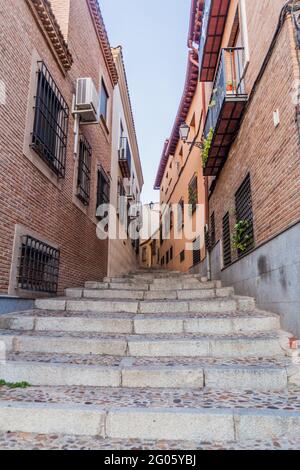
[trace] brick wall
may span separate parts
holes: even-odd
[[[31,76],[32,56],[35,50],[45,62],[69,106],[71,110],[75,79],[81,76],[91,76],[96,84],[100,86],[102,74],[112,102],[113,89],[86,1],[80,0],[72,0],[70,7],[70,16],[68,38],[68,44],[74,59],[74,63],[70,71],[65,76],[58,65],[41,30],[37,25],[26,1],[0,0],[1,41],[0,46],[0,79],[6,83],[7,97],[6,104],[0,108],[0,294],[8,291],[15,225],[22,224],[35,231],[52,243],[59,245],[61,252],[59,291],[68,286],[80,285],[88,279],[101,279],[107,273],[107,242],[99,241],[96,236],[96,220],[94,216],[96,205],[96,170],[100,162],[108,171],[110,167],[111,146],[110,137],[102,124],[81,128],[93,148],[91,192],[90,206],[87,210],[74,203],[74,178],[77,178],[73,153],[74,141],[73,131],[74,121],[70,114],[69,123],[68,146],[65,177],[61,182],[59,187],[55,185],[36,168],[23,154],[27,110]],[[109,111],[108,129],[111,129],[111,110]]]
[[[286,229],[300,219],[300,206],[299,157],[299,138],[295,118],[295,105],[292,100],[293,85],[296,77],[295,70],[295,43],[293,37],[291,18],[288,18],[281,32],[269,63],[262,79],[247,110],[240,130],[218,179],[216,187],[210,200],[210,213],[215,212],[217,241],[222,237],[222,219],[225,213],[229,210],[231,214],[231,226],[235,223],[234,211],[235,207],[234,194],[249,171],[251,176],[254,221],[255,243],[258,245]],[[257,46],[252,51],[250,58],[254,63],[251,69],[258,71],[263,57],[267,52],[266,42],[261,36],[256,36]],[[273,121],[273,112],[279,108],[280,118],[280,126],[275,129]],[[250,22],[249,30],[250,38],[254,32]],[[269,40],[272,35],[268,34]]]

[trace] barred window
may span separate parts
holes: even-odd
[[[110,200],[110,181],[108,176],[105,171],[101,166],[98,170],[97,185],[97,209],[103,204],[108,204]],[[104,216],[98,216],[97,212],[96,214],[97,218],[101,219]]]
[[[216,239],[215,224],[215,215],[214,211],[211,215],[210,220],[210,249],[214,248],[214,247],[216,243]]]
[[[230,228],[230,224],[229,213],[227,212],[223,218],[223,261],[224,267],[226,267],[231,264],[231,247]]]
[[[90,197],[90,181],[91,169],[92,149],[89,143],[85,137],[81,135],[79,143],[79,153],[78,170],[77,191],[77,195],[79,199],[84,203],[82,204],[88,205]]]
[[[170,261],[174,260],[173,259],[173,245],[170,249]]]
[[[200,263],[201,258],[200,247],[200,237],[199,237],[195,239],[193,243],[193,266],[195,266]]]
[[[63,178],[65,174],[68,129],[69,109],[67,104],[52,77],[46,66],[43,62],[38,62],[38,79],[37,90],[35,100],[35,113],[31,147],[35,150],[38,154],[58,176]]]
[[[180,262],[182,263],[185,259],[185,251],[183,251],[185,250],[181,251],[180,256]]]
[[[198,203],[198,188],[197,177],[198,176],[194,175],[189,184],[188,189],[189,201],[189,205],[191,205],[192,209],[192,213],[194,213],[196,209],[196,207]]]
[[[170,263],[169,262],[169,251],[167,251],[166,256],[166,264]]]
[[[58,288],[59,264],[60,256],[60,251],[52,247],[47,244],[28,235],[24,235],[22,239],[20,254],[18,282],[18,286],[20,289],[37,292],[41,292],[55,294]]]
[[[244,233],[243,238],[240,242],[244,245],[245,249],[241,250],[238,250],[238,256],[240,256],[254,247],[254,238],[253,215],[252,204],[251,185],[250,174],[248,174],[236,193],[235,195],[236,217],[237,224],[238,223],[244,224]]]

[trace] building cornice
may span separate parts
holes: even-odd
[[[204,5],[204,0],[192,0],[190,18],[190,23],[188,39],[188,46],[190,49],[188,55],[188,60],[185,85],[183,93],[173,127],[170,138],[165,142],[161,158],[154,185],[154,189],[158,190],[160,187],[167,163],[170,155],[174,155],[180,137],[179,134],[179,129],[181,125],[185,120],[187,116],[197,88],[199,71],[198,62],[198,51],[194,47],[195,43],[199,44],[202,25],[202,21]]]
[[[204,7],[205,0],[192,0],[191,12],[190,17],[190,22],[188,38],[188,47],[191,47],[192,43],[199,44],[200,40],[202,24],[203,15]]]
[[[94,25],[100,44],[107,67],[113,86],[115,86],[118,82],[118,75],[115,64],[110,45],[107,33],[99,5],[98,0],[85,0],[87,1]]]
[[[73,63],[73,57],[64,38],[63,34],[52,10],[51,5],[49,0],[26,0],[36,20],[44,34],[57,60],[65,72],[69,71]]]

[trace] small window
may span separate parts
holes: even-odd
[[[210,249],[213,249],[216,243],[215,223],[215,215],[214,211],[211,215],[210,220]]]
[[[37,90],[35,100],[35,112],[34,123],[31,146],[47,164],[57,176],[63,178],[65,174],[68,126],[69,114],[69,108],[46,66],[43,62],[39,62],[37,86]]]
[[[174,223],[174,216],[173,211],[174,210],[170,209],[170,230],[172,230]]]
[[[24,235],[22,239],[18,279],[18,287],[24,290],[36,292],[41,292],[55,294],[58,289],[59,263],[60,257],[60,251],[57,249],[52,247],[47,244],[28,235]]]
[[[160,245],[162,246],[164,242],[163,231],[163,226],[161,223],[160,228]]]
[[[97,187],[97,209],[103,204],[108,204],[110,200],[110,181],[108,176],[102,167],[101,166],[98,170]],[[102,219],[103,216],[98,216],[97,214],[97,218]]]
[[[170,263],[169,262],[169,251],[167,251],[166,256],[166,264]]]
[[[189,205],[191,205],[192,211],[192,213],[194,213],[196,209],[198,202],[198,192],[197,175],[194,175],[189,184],[188,190],[189,198]]]
[[[177,207],[178,211],[177,217],[178,219],[178,230],[179,230],[184,227],[184,201],[182,198],[179,202]]]
[[[225,268],[231,264],[231,247],[230,228],[230,224],[229,213],[227,212],[223,218],[223,262]]]
[[[193,266],[195,266],[200,263],[201,259],[200,248],[200,237],[198,237],[198,238],[194,240],[193,245]]]
[[[82,204],[88,205],[90,196],[90,183],[91,167],[92,151],[91,147],[89,143],[85,137],[81,136],[79,143],[79,151],[78,170],[77,191],[77,195],[79,199],[84,203]]]
[[[107,120],[108,102],[109,96],[105,85],[103,80],[102,79],[101,89],[100,108],[100,113],[104,119],[106,122]]]
[[[147,260],[147,249],[145,246],[142,251],[142,262],[144,262],[144,264]]]
[[[252,249],[254,246],[254,235],[253,218],[252,203],[251,186],[250,175],[249,173],[239,188],[235,195],[236,217],[237,223],[242,224],[243,228],[243,239],[241,239],[241,243],[244,249],[238,250],[238,256],[240,256]]]
[[[164,255],[161,260],[161,265],[163,266],[165,264],[165,260]]]
[[[182,263],[185,259],[185,251],[183,251],[185,250],[181,251],[180,256],[180,262]]]
[[[170,249],[170,261],[174,260],[173,259],[173,245]]]

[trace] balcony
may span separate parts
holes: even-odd
[[[217,176],[225,162],[234,139],[239,128],[241,119],[248,99],[245,89],[243,74],[244,54],[244,48],[226,48],[222,50],[213,89],[212,97],[208,111],[204,131],[204,139],[211,138],[211,144],[208,148],[208,153],[204,166],[204,176]]]
[[[131,174],[131,154],[128,139],[127,137],[123,137],[120,139],[119,158],[119,164],[123,178],[130,178]]]
[[[217,67],[219,54],[227,16],[230,0],[205,0],[203,19],[202,32],[200,43],[199,52],[200,76],[200,81],[205,82],[211,82],[214,80],[215,72]]]

